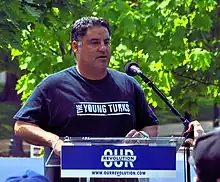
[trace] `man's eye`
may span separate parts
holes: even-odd
[[[110,41],[105,41],[104,43],[105,45],[109,45],[110,43]]]
[[[91,44],[98,45],[96,44],[100,44],[100,42],[96,41],[92,41]]]

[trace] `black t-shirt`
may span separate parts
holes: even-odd
[[[131,77],[125,74],[115,70],[109,69],[105,78],[101,80],[88,80],[80,75],[74,66],[49,76],[40,83],[35,89],[27,101],[14,117],[15,120],[19,120],[29,122],[36,124],[46,131],[54,133],[61,137],[69,136],[76,137],[82,137],[86,136],[91,137],[124,137],[131,129],[135,129],[139,130],[146,126],[158,124],[157,118],[148,105],[143,92],[137,81]]]

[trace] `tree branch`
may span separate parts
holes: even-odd
[[[64,58],[65,52],[64,43],[63,42],[59,42],[59,46],[61,53],[62,58]]]
[[[181,89],[185,89],[191,87],[191,86],[195,86],[196,84],[196,82],[194,81],[192,82],[182,86]]]
[[[197,78],[192,78],[192,77],[181,74],[174,71],[171,72],[174,74],[174,75],[182,77],[190,80],[195,81],[202,84],[206,85],[210,85],[219,87],[219,84],[217,84],[210,82],[205,81],[196,79]]]
[[[25,1],[26,0],[22,0],[21,3],[21,5],[28,6],[34,8],[42,10],[40,11],[45,11],[46,10],[45,6],[41,5],[39,5]]]

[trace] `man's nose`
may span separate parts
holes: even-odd
[[[106,52],[107,48],[108,45],[104,45],[106,44],[103,42],[101,42],[99,48],[97,49],[101,52]]]

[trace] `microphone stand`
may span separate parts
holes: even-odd
[[[168,106],[173,113],[180,118],[180,119],[183,123],[184,127],[185,125],[185,130],[184,130],[185,132],[187,128],[188,130],[188,126],[190,122],[184,117],[172,106],[168,100],[158,89],[151,81],[151,80],[144,75],[141,71],[138,71],[136,74],[140,76],[146,84],[148,84],[157,94]],[[191,182],[190,166],[189,162],[190,152],[190,144],[185,142],[184,147],[185,145],[186,150],[187,168],[187,182]],[[185,141],[188,138],[193,138],[195,133],[191,132],[189,134],[185,136]],[[185,153],[184,154],[185,156]],[[185,166],[185,163],[184,164]]]

